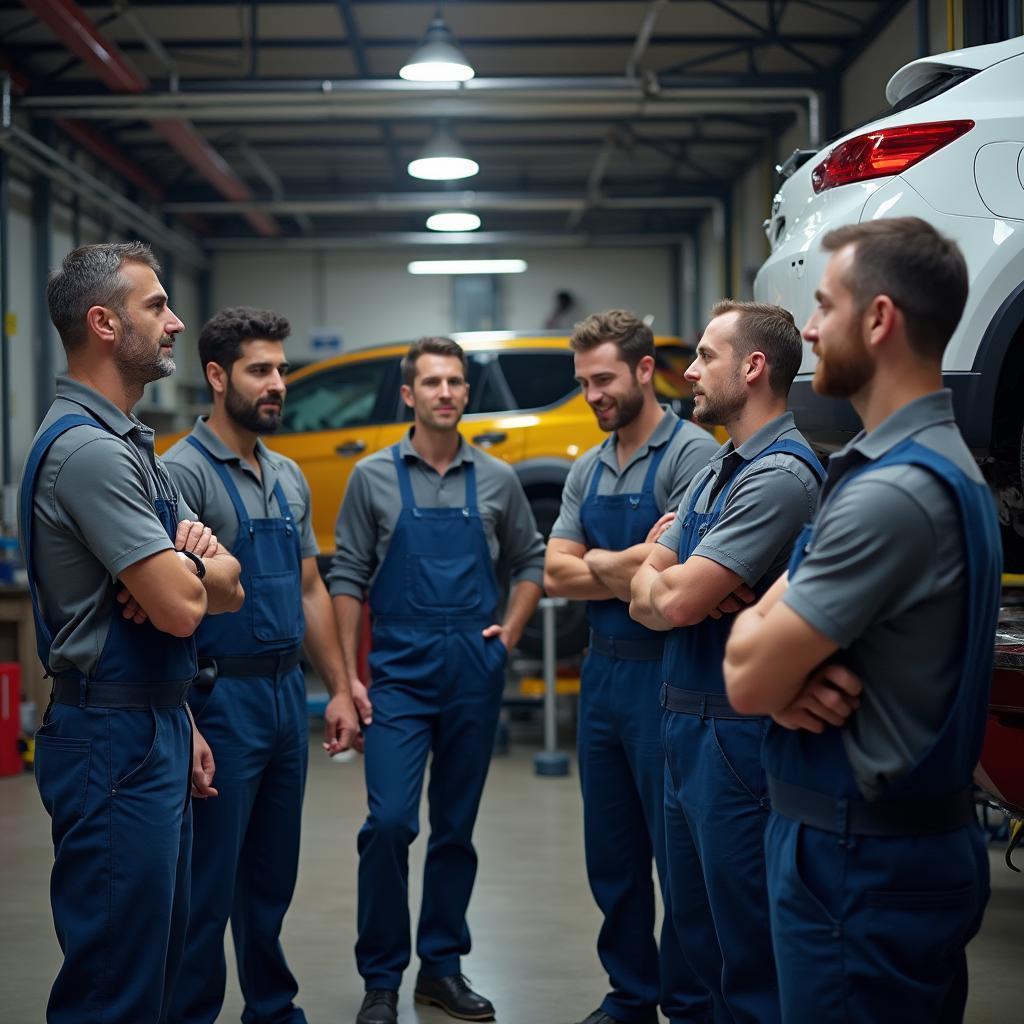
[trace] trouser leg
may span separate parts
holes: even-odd
[[[446,670],[451,673],[447,697],[434,723],[434,742],[428,796],[431,831],[425,859],[422,905],[417,935],[417,949],[424,977],[442,977],[460,972],[460,959],[471,950],[466,914],[476,875],[477,861],[472,835],[494,745],[504,676],[505,652],[498,638],[485,640],[475,631],[449,635]]]
[[[298,868],[302,809],[308,758],[308,722],[305,704],[305,685],[302,670],[297,668],[276,683],[277,734],[275,750],[263,772],[253,805],[239,859],[231,921],[240,985],[245,1002],[242,1024],[305,1024],[305,1014],[293,1004],[299,987],[287,964],[280,940],[281,928],[294,892]]]
[[[364,762],[369,814],[358,836],[358,936],[355,949],[358,970],[368,988],[397,990],[411,954],[410,919],[408,904],[408,849],[419,830],[418,812],[426,763],[431,743],[434,714],[401,685],[375,678],[371,691],[374,708],[373,723],[366,729]]]
[[[36,738],[36,775],[41,796],[52,821],[55,861],[50,881],[55,930],[65,959],[52,989],[47,1009],[48,1024],[78,1024],[95,1021],[105,1024],[155,1024],[162,1014],[168,973],[168,955],[185,896],[175,890],[182,877],[182,847],[188,838],[184,799],[189,772],[190,725],[184,710],[122,711],[56,706]]]

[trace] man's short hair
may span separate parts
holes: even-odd
[[[939,233],[930,223],[916,217],[880,219],[838,228],[827,233],[822,240],[823,251],[833,253],[852,244],[854,248],[853,260],[842,282],[852,294],[859,310],[863,311],[875,296],[886,294],[903,313],[909,345],[919,357],[939,361],[961,318],[968,294],[968,274],[965,260],[957,243]]]
[[[426,336],[418,339],[411,344],[401,363],[402,382],[407,386],[412,387],[416,376],[416,365],[419,358],[425,354],[429,354],[455,358],[459,360],[462,366],[464,376],[468,376],[468,365],[464,351],[452,338],[437,336]]]
[[[208,363],[214,362],[224,368],[229,374],[234,363],[240,357],[242,343],[253,340],[283,341],[290,335],[290,323],[285,317],[273,311],[246,307],[228,307],[215,314],[203,327],[198,340],[199,354],[204,376]]]
[[[634,374],[639,363],[646,356],[655,357],[654,337],[650,327],[634,314],[626,310],[614,309],[590,316],[575,325],[570,341],[570,347],[575,352],[586,352],[609,342],[614,343],[618,349],[620,359],[626,363]]]
[[[46,292],[49,315],[68,354],[85,342],[87,335],[86,313],[93,306],[108,307],[123,317],[125,310],[125,302],[132,286],[120,271],[125,263],[139,263],[159,274],[162,268],[148,245],[138,241],[96,244],[80,246],[67,254],[59,267],[50,272]]]
[[[740,358],[759,350],[766,356],[769,384],[774,395],[786,396],[800,367],[803,349],[801,334],[790,311],[772,304],[722,299],[711,308],[711,319],[734,312],[738,314],[732,345],[735,355]]]

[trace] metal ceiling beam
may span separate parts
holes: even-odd
[[[673,245],[689,235],[677,231],[663,234],[647,232],[640,234],[592,233],[557,234],[516,231],[477,232],[449,234],[433,232],[368,233],[314,237],[284,237],[275,239],[231,238],[220,237],[208,240],[207,247],[210,252],[305,251],[404,249],[411,257],[415,248],[485,247],[510,246],[545,248],[584,248],[592,246],[632,246],[649,248],[653,245]]]
[[[376,216],[400,213],[434,211],[441,205],[454,209],[466,208],[476,211],[571,212],[589,205],[595,209],[620,211],[701,209],[722,201],[717,194],[595,197],[592,201],[575,194],[568,195],[490,192],[444,192],[387,193],[333,197],[252,201],[248,202],[213,201],[167,202],[161,207],[169,213],[197,213],[215,215],[234,215],[253,210],[292,216],[299,214],[324,215]]]
[[[21,105],[39,114],[113,120],[127,120],[187,117],[194,121],[262,122],[291,121],[297,117],[380,121],[449,118],[475,118],[489,121],[574,119],[578,121],[698,116],[703,113],[787,110],[799,109],[807,114],[811,144],[820,141],[819,98],[815,88],[767,86],[679,86],[660,81],[654,94],[633,79],[612,77],[577,78],[564,77],[535,79],[475,79],[454,88],[395,80],[309,82],[305,88],[171,93],[128,96],[75,96],[27,98]]]
[[[23,5],[38,16],[67,48],[82,59],[108,88],[120,93],[139,94],[151,88],[148,79],[130,64],[118,47],[97,28],[74,0],[22,0]],[[187,120],[179,118],[154,121],[154,128],[189,164],[210,181],[214,188],[230,200],[252,199],[253,193]],[[265,215],[253,213],[246,217],[256,231],[265,235],[275,235],[279,229],[277,223]]]
[[[766,45],[777,45],[786,50],[786,43],[843,47],[858,37],[856,32],[816,33],[786,33],[785,38],[765,32],[744,34],[738,32],[706,34],[695,33],[659,35],[654,41],[627,35],[556,35],[459,37],[460,46],[472,49],[505,48],[561,48],[572,46],[624,48],[642,42],[641,55],[648,45],[669,46],[724,45],[734,43],[759,41]],[[355,52],[357,48],[351,38],[303,37],[261,38],[255,46],[268,50],[290,50],[349,48]],[[239,43],[237,35],[217,38],[182,39],[164,44],[167,51],[180,57],[189,51],[220,50],[237,50]],[[419,37],[389,36],[385,38],[363,39],[360,44],[365,54],[369,48],[384,50],[401,49],[411,51],[420,41]],[[19,43],[19,49],[28,54],[37,56],[60,52],[62,48],[49,41]],[[128,53],[143,52],[152,49],[144,41],[125,40],[118,44],[122,51]],[[669,0],[653,0],[664,4]]]

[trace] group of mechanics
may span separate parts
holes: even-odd
[[[271,311],[229,307],[205,324],[197,344],[213,407],[159,460],[152,431],[131,414],[146,384],[172,373],[180,321],[170,309],[154,255],[140,242],[80,247],[52,274],[46,297],[69,362],[25,464],[19,519],[42,659],[54,688],[36,743],[36,779],[54,834],[51,910],[64,959],[46,1009],[49,1024],[213,1024],[222,1009],[226,979],[224,932],[230,919],[246,1024],[305,1023],[279,937],[296,881],[309,729],[300,647],[328,688],[325,751],[363,750],[369,814],[359,834],[357,967],[367,989],[356,1024],[394,1024],[402,975],[411,960],[408,859],[429,758],[429,835],[418,929],[416,999],[464,1020],[492,1020],[496,1010],[461,974],[471,943],[465,916],[478,866],[471,838],[492,750],[509,655],[543,592],[588,601],[591,635],[581,681],[578,742],[587,876],[604,920],[596,945],[610,991],[584,1024],[680,1022],[817,1024],[962,1021],[967,991],[965,946],[979,928],[988,895],[988,857],[970,786],[984,728],[1002,559],[992,499],[956,426],[940,360],[966,301],[967,273],[958,247],[919,219],[885,219],[826,235],[829,259],[804,336],[814,346],[816,392],[851,401],[865,429],[823,468],[786,409],[803,348],[792,314],[776,306],[727,300],[715,305],[686,376],[694,388],[694,424],[657,403],[652,331],[621,309],[588,317],[572,333],[576,378],[607,439],[573,463],[546,552],[514,470],[462,440],[457,426],[469,400],[465,354],[450,338],[420,338],[403,359],[401,394],[414,423],[399,443],[356,464],[337,518],[337,549],[325,585],[317,569],[309,487],[296,465],[260,440],[279,426],[285,394],[287,320]],[[371,679],[360,679],[357,655],[365,599],[372,615]],[[666,913],[658,938],[652,860]],[[728,432],[721,447],[703,426]]]

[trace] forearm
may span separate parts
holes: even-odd
[[[336,595],[331,599],[337,631],[337,636],[341,651],[341,662],[347,683],[359,678],[357,659],[358,655],[360,633],[363,611],[363,601],[348,595]]]
[[[583,557],[549,550],[545,561],[544,588],[549,595],[577,600],[606,600],[615,596],[605,583],[597,577]]]
[[[509,647],[513,647],[518,643],[527,622],[533,614],[543,593],[541,587],[532,581],[523,581],[516,584],[512,589],[502,625],[503,631]]]
[[[630,591],[631,597],[629,611],[631,618],[650,629],[658,631],[666,631],[672,628],[672,624],[663,618],[655,609],[652,602],[652,592],[654,584],[658,581],[661,575],[653,566],[643,564],[632,578]]]
[[[350,695],[349,675],[344,666],[337,628],[330,600],[322,580],[317,576],[315,582],[304,586],[302,599],[305,622],[304,646],[311,662],[330,696]]]
[[[636,573],[647,559],[653,547],[653,543],[641,543],[618,552],[601,549],[593,549],[587,552],[584,560],[594,576],[609,589],[612,594],[620,600],[627,601],[631,600],[631,582]]]
[[[206,592],[207,602],[207,614],[216,614],[237,611],[244,602],[245,594],[240,582],[240,566],[236,559],[224,549],[215,555],[203,559],[206,571],[202,582]]]

